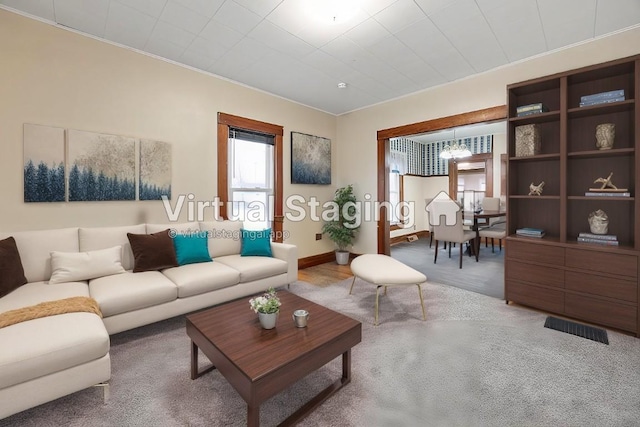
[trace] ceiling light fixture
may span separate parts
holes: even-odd
[[[345,89],[347,86],[347,84],[343,82],[339,82],[341,83],[338,83],[337,87],[340,89]]]
[[[449,145],[445,145],[440,153],[440,158],[445,159],[455,159],[468,157],[472,155],[472,154],[465,144],[463,142],[459,143],[455,138],[455,131],[454,129],[453,142]]]
[[[356,15],[362,4],[362,0],[306,0],[307,4],[308,12],[316,19],[322,22],[332,24],[337,24],[345,22],[349,20]]]

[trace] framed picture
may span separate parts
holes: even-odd
[[[65,165],[64,161],[65,151],[65,129],[31,124],[24,124],[24,202],[65,202]]]
[[[135,139],[127,137],[75,130],[68,130],[69,197],[68,201],[96,201],[135,200]]]
[[[171,200],[171,166],[172,162],[171,149],[171,145],[164,142],[142,139],[141,138],[140,143],[139,176],[139,200],[160,200],[164,196]]]
[[[331,184],[331,140],[326,138],[295,132],[291,132],[291,184],[312,184],[327,185]]]

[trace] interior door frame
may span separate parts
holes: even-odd
[[[388,181],[390,144],[388,139],[398,137],[447,129],[467,125],[499,121],[507,119],[507,105],[502,105],[488,108],[421,122],[377,131],[377,198],[378,202],[388,201],[389,195],[389,185]],[[390,255],[390,224],[388,219],[386,206],[382,202],[377,223],[377,253]]]

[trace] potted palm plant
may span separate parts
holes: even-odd
[[[336,260],[339,265],[344,265],[348,264],[349,256],[349,252],[348,248],[353,244],[357,230],[360,226],[360,222],[357,215],[356,202],[356,198],[354,194],[352,184],[339,188],[335,192],[333,201],[334,203],[334,209],[338,211],[333,215],[333,219],[325,223],[322,228],[322,233],[327,235],[337,246],[336,255]]]

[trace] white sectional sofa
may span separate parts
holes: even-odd
[[[36,231],[0,232],[0,239],[14,236],[28,283],[0,298],[0,313],[44,302],[79,296],[93,297],[98,303],[103,317],[83,312],[62,314],[30,320],[0,329],[0,419],[43,403],[94,385],[107,383],[110,378],[109,335],[263,291],[269,288],[287,285],[297,281],[297,247],[287,244],[271,243],[273,257],[255,256],[241,256],[240,223],[228,221],[203,223],[165,224],[143,224],[131,226],[95,228],[72,228]],[[201,230],[209,233],[208,247],[212,262],[183,265],[162,270],[133,273],[134,256],[126,233],[149,234],[159,232],[168,228],[178,231]],[[115,247],[122,246],[122,264],[126,272],[77,282],[51,283],[51,252],[86,252]]]

